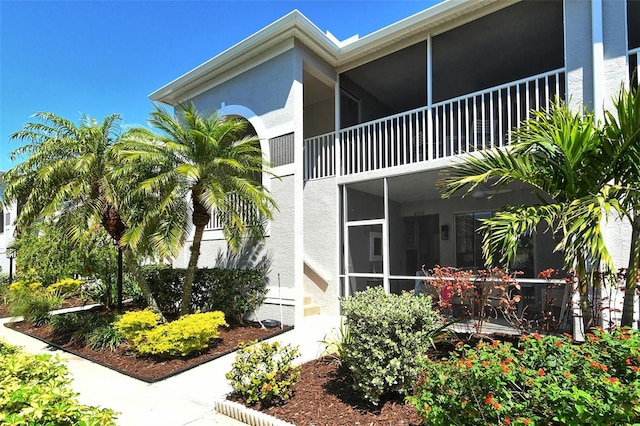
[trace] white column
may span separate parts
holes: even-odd
[[[293,190],[294,202],[293,223],[294,229],[294,271],[293,275],[294,279],[294,292],[295,324],[301,324],[304,317],[304,240],[303,236],[304,224],[303,218],[304,204],[304,164],[303,141],[303,117],[304,113],[303,108],[303,62],[301,56],[297,55],[294,61],[295,66],[293,82],[292,82],[294,125],[294,186]]]
[[[602,108],[605,102],[604,63],[603,30],[603,13],[602,0],[592,0],[591,7],[592,50],[593,60],[593,107],[595,114],[598,119],[602,119],[604,116]]]

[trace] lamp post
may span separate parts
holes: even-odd
[[[6,251],[6,256],[9,260],[9,284],[11,284],[13,280],[13,260],[15,259],[16,255],[17,254],[15,249],[13,248],[7,248]]]

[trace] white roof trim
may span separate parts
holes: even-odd
[[[346,64],[356,62],[365,56],[411,37],[416,33],[423,33],[428,29],[437,27],[448,21],[470,14],[492,3],[500,8],[511,4],[517,0],[500,1],[496,0],[447,0],[430,8],[399,21],[361,38],[353,37],[341,42],[331,35],[323,32],[296,9],[259,31],[150,94],[151,100],[175,105],[185,98],[186,94],[192,95],[204,86],[222,75],[249,63],[288,39],[294,38],[299,40],[312,51],[332,66],[343,69]]]

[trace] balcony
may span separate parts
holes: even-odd
[[[511,141],[511,131],[530,116],[531,110],[547,109],[556,96],[565,99],[565,73],[563,68],[448,100],[340,130],[337,143],[333,132],[304,140],[304,179],[309,180],[335,176],[347,176],[379,170],[401,167],[478,151],[489,148],[507,146]]]

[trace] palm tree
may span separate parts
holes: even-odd
[[[484,151],[454,166],[444,174],[439,183],[444,199],[459,191],[470,192],[482,184],[490,185],[497,191],[514,182],[528,184],[541,200],[536,205],[518,205],[504,207],[483,224],[483,251],[489,265],[500,264],[506,268],[515,255],[520,237],[535,232],[538,225],[546,225],[561,238],[556,249],[563,250],[567,269],[575,269],[585,330],[591,328],[593,319],[588,294],[590,284],[594,284],[596,268],[603,263],[607,270],[613,271],[612,259],[605,245],[600,222],[616,204],[610,198],[602,152],[602,137],[593,115],[587,111],[572,113],[564,103],[558,102],[547,112],[533,111],[533,118],[524,122],[521,128],[513,132],[514,141],[509,148]]]
[[[102,226],[124,253],[129,267],[134,274],[149,306],[159,311],[151,292],[142,276],[130,246],[123,245],[121,240],[127,228],[122,215],[123,206],[121,200],[123,182],[115,185],[111,173],[113,166],[113,146],[120,136],[120,116],[116,114],[107,116],[101,123],[82,115],[78,125],[67,119],[49,112],[39,112],[35,116],[39,121],[26,124],[23,129],[11,135],[11,139],[27,143],[11,153],[11,159],[27,158],[5,174],[5,204],[19,200],[22,207],[16,220],[16,229],[25,228],[40,218],[56,218],[64,226],[73,240],[77,240],[86,232],[97,226]]]
[[[193,104],[179,106],[179,118],[157,105],[150,114],[149,123],[163,134],[157,135],[139,128],[134,136],[124,141],[119,155],[124,162],[124,173],[138,173],[145,178],[139,186],[140,191],[156,200],[155,205],[125,237],[133,246],[144,240],[143,235],[147,235],[156,252],[164,256],[175,256],[193,227],[194,232],[189,261],[186,271],[180,310],[181,316],[189,312],[193,280],[197,267],[203,233],[211,218],[213,208],[222,223],[223,232],[231,249],[236,251],[243,237],[249,235],[254,239],[262,239],[264,235],[262,218],[271,218],[275,203],[266,190],[256,177],[262,173],[266,165],[255,136],[247,136],[247,129],[245,120],[221,118],[216,115],[204,116],[198,112]]]
[[[640,260],[640,194],[638,190],[640,183],[640,92],[637,88],[627,89],[623,86],[614,100],[615,116],[612,112],[605,111],[605,155],[611,168],[610,173],[615,184],[619,186],[620,190],[618,195],[623,208],[622,212],[632,226],[632,233],[630,253],[625,282],[625,293],[621,326],[631,326],[634,318],[634,303],[638,278],[638,267]]]

